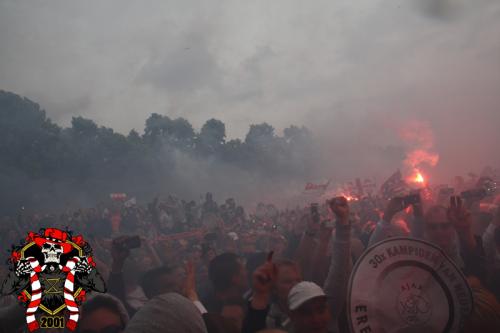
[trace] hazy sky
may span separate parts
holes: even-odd
[[[141,131],[148,115],[153,112],[185,117],[198,128],[208,119],[213,117],[224,120],[230,137],[243,136],[251,123],[269,122],[279,130],[293,123],[308,126],[317,131],[355,134],[361,141],[377,132],[381,142],[394,143],[394,137],[385,135],[409,119],[427,123],[435,133],[436,145],[450,155],[449,163],[460,163],[458,148],[468,143],[482,144],[494,142],[498,149],[500,117],[500,0],[342,0],[328,1],[281,0],[221,1],[160,0],[40,1],[0,0],[0,88],[26,96],[42,105],[54,121],[67,126],[72,116],[82,115],[124,133],[133,128]]]

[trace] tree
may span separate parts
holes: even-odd
[[[170,189],[187,188],[180,180],[177,160],[179,156],[191,158],[209,158],[215,163],[222,162],[226,165],[243,170],[266,181],[284,181],[306,175],[314,164],[311,133],[307,128],[294,126],[284,129],[283,136],[276,135],[274,128],[266,123],[251,125],[243,141],[239,139],[226,140],[226,126],[221,120],[208,119],[197,134],[189,121],[183,118],[172,119],[168,116],[154,113],[146,120],[143,134],[132,129],[126,137],[110,128],[101,126],[92,120],[78,116],[72,119],[70,127],[62,128],[52,122],[38,104],[14,94],[0,91],[0,203],[0,214],[12,207],[27,205],[43,207],[45,203],[55,204],[65,202],[69,193],[97,200],[115,190],[132,191],[145,197],[164,191],[167,184]]]
[[[226,133],[225,132],[225,125],[222,121],[215,119],[210,119],[203,125],[198,136],[197,141],[197,149],[200,153],[205,154],[213,154],[220,151],[221,147],[225,144]]]
[[[262,123],[255,125],[251,125],[249,131],[246,136],[245,143],[251,146],[259,147],[263,147],[267,146],[272,143],[275,138],[274,132],[274,128],[270,125],[266,123]]]
[[[303,127],[299,127],[292,125],[289,127],[284,129],[283,134],[284,132],[284,138],[288,144],[305,144],[310,143],[312,136],[310,132],[306,127],[302,126]]]
[[[21,171],[33,178],[44,177],[58,173],[53,168],[58,157],[54,152],[60,147],[59,139],[60,127],[54,124],[47,118],[44,110],[41,110],[39,105],[27,99],[5,91],[0,91],[0,164],[5,168],[13,168]]]
[[[178,148],[184,151],[190,150],[193,146],[195,138],[195,133],[191,124],[185,118],[178,118],[173,120],[167,116],[165,116],[154,113],[147,119],[144,135],[144,138],[147,143],[157,148],[166,145],[170,147]]]
[[[146,120],[146,124],[144,132],[144,139],[148,144],[153,145],[157,145],[162,143],[164,138],[168,136],[169,130],[172,120],[168,116],[164,116],[156,113],[154,113]]]
[[[127,140],[133,145],[137,145],[142,143],[142,139],[138,132],[134,129],[132,129],[129,133],[127,137]]]
[[[193,146],[195,139],[195,132],[192,126],[186,119],[182,118],[177,118],[171,122],[171,126],[170,131],[168,138],[170,143],[176,147],[186,151],[190,150]]]

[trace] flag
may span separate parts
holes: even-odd
[[[124,203],[124,206],[128,208],[135,206],[137,203],[136,198],[134,197],[128,200]]]
[[[400,170],[398,170],[388,178],[382,185],[380,189],[380,193],[383,198],[389,199],[393,197],[402,195],[406,192],[409,191],[409,187],[407,183],[403,179]]]

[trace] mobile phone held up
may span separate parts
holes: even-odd
[[[314,223],[318,223],[319,224],[321,219],[320,216],[319,211],[319,207],[318,203],[312,203],[310,207],[311,215],[312,219]]]

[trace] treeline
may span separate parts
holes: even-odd
[[[121,191],[147,197],[162,193],[189,192],[181,181],[190,177],[189,172],[201,173],[206,172],[216,173],[220,170],[228,175],[213,175],[216,180],[227,176],[229,182],[242,174],[251,175],[254,179],[280,181],[297,178],[303,178],[312,172],[313,163],[312,136],[308,128],[293,126],[284,129],[282,136],[277,135],[274,128],[266,123],[251,125],[244,139],[226,140],[226,125],[218,119],[210,119],[197,132],[185,118],[172,119],[165,115],[154,113],[147,119],[142,133],[133,130],[127,135],[123,135],[110,128],[100,126],[90,119],[74,116],[70,127],[64,128],[52,122],[37,103],[9,92],[0,91],[0,213],[11,213],[23,206],[37,208],[47,206],[62,206],[73,199],[84,198],[91,204],[104,198],[111,192]],[[192,188],[192,193],[200,193],[201,189]],[[238,170],[233,176],[228,170]],[[197,184],[188,184],[193,188]]]

